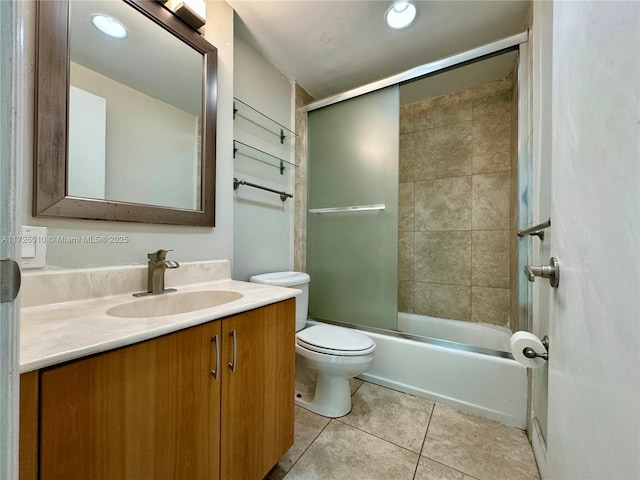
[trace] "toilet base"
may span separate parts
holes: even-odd
[[[330,375],[324,375],[318,372],[315,388],[315,392],[309,393],[300,392],[296,394],[295,404],[320,415],[331,418],[341,417],[348,414],[351,410],[351,392],[348,378],[341,377]]]

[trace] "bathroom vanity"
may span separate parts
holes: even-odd
[[[31,345],[21,356],[20,480],[60,478],[71,479],[101,478],[170,479],[262,479],[293,443],[294,409],[294,380],[295,290],[224,280],[179,287],[177,294],[218,290],[242,292],[242,298],[214,307],[154,318],[124,318],[107,316],[108,307],[132,301],[128,294],[23,309],[23,333],[30,342],[37,342],[39,328],[47,319],[50,328],[57,322],[57,342],[40,336],[40,357]],[[86,316],[86,312],[93,309],[94,315]],[[55,343],[61,347],[53,353]]]

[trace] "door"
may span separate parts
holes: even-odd
[[[0,212],[0,258],[2,268],[0,272],[0,368],[0,478],[18,478],[18,395],[19,388],[18,345],[19,306],[13,301],[19,289],[18,246],[15,240],[18,228],[18,215],[16,187],[17,173],[16,148],[18,144],[16,131],[15,112],[18,68],[16,58],[19,46],[13,35],[17,30],[19,2],[0,2],[0,43],[3,47],[0,57]]]
[[[226,480],[262,479],[293,444],[295,379],[295,299],[285,301],[224,319],[222,330],[223,345],[222,396],[222,413],[221,478]]]
[[[220,378],[214,378],[210,370],[216,369],[216,337],[220,339],[220,321],[204,324],[137,344],[44,370],[40,376],[40,479],[131,479],[168,480],[217,479],[219,471],[219,453]]]
[[[530,220],[531,224],[539,224],[551,218],[551,151],[552,141],[551,100],[552,84],[551,80],[552,60],[551,51],[553,2],[535,2],[534,7],[535,27],[531,36],[528,54],[533,56],[533,69],[530,77],[534,100],[531,110],[533,120],[532,149],[533,164],[532,199],[532,211]],[[534,448],[542,448],[541,456],[545,456],[546,448],[548,396],[548,363],[531,371],[531,414],[529,430]],[[550,310],[552,289],[548,281],[538,278],[535,283],[528,283],[529,295],[532,301],[530,330],[539,338],[550,335]],[[544,238],[528,237],[529,247],[529,265],[547,265],[554,251],[551,247],[557,219],[552,218],[551,228],[545,231]],[[524,279],[522,269],[518,273]]]
[[[634,0],[615,2],[554,2],[552,20],[552,78],[550,158],[550,210],[549,253],[560,259],[560,284],[549,294],[549,355],[547,443],[546,478],[589,479],[640,479],[640,320],[640,130],[638,126],[640,98],[640,3]]]

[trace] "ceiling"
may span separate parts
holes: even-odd
[[[315,98],[320,99],[347,91],[433,61],[524,31],[530,4],[529,0],[446,0],[442,1],[418,0],[413,2],[419,9],[414,23],[404,30],[392,30],[385,25],[383,16],[393,0],[344,0],[340,1],[314,0],[279,1],[275,0],[226,0],[236,11],[235,32],[288,78],[295,80]]]
[[[111,0],[93,1],[78,0],[70,2],[70,56],[72,61],[131,88],[197,116],[202,114],[202,73],[203,55],[192,48],[124,2],[115,2]],[[112,38],[98,31],[91,23],[92,14],[106,14],[120,21],[128,29],[128,38],[120,40]]]

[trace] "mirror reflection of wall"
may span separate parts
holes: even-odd
[[[106,167],[106,99],[71,85],[69,93],[68,190],[71,195],[81,197],[101,199],[107,198],[105,193]]]
[[[71,5],[70,54],[70,75],[68,195],[82,197],[114,200],[195,210],[200,208],[200,177],[203,59],[202,55],[125,3],[112,1],[96,2],[72,1]],[[113,38],[99,31],[91,22],[97,13],[119,20],[126,27],[126,39]]]

